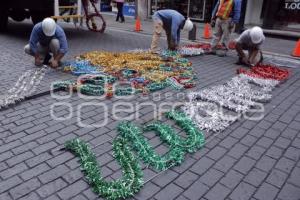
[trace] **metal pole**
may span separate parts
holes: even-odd
[[[235,28],[235,32],[239,33],[243,32],[244,28],[245,19],[246,13],[247,4],[250,3],[253,3],[249,1],[249,2],[247,0],[243,0],[242,3],[241,12],[241,16],[238,24],[237,25],[236,30]]]
[[[191,16],[190,15],[190,0],[188,0],[188,4],[187,13],[187,17]]]
[[[157,11],[157,7],[158,3],[157,1],[159,0],[155,0],[155,11]]]
[[[138,5],[139,7],[138,3],[138,0],[135,0],[135,19],[139,18],[138,17],[138,10],[139,12]]]
[[[54,14],[55,16],[59,16],[59,0],[55,0],[54,3]]]
[[[203,8],[202,15],[202,19],[204,22],[205,18],[206,4],[206,0],[204,0]]]

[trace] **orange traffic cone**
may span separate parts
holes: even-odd
[[[296,57],[300,57],[300,38],[296,44],[296,46],[292,54],[292,56]]]
[[[210,23],[206,23],[204,27],[203,36],[203,38],[207,39],[211,39],[212,37],[211,28],[209,24]]]
[[[138,16],[135,23],[135,30],[136,32],[140,32],[141,30],[141,22]]]

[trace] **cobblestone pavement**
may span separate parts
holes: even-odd
[[[251,121],[242,119],[217,135],[206,133],[207,143],[203,149],[193,154],[188,154],[183,164],[160,173],[144,166],[144,174],[145,186],[131,199],[154,199],[158,200],[175,199],[197,199],[216,200],[220,199],[243,200],[249,199],[256,200],[276,199],[281,200],[300,200],[300,192],[300,69],[292,69],[292,75],[287,81],[274,90],[272,101],[265,105],[265,117],[260,121]],[[78,159],[67,151],[55,151],[62,147],[63,143],[70,139],[80,137],[91,144],[101,166],[103,176],[108,180],[113,180],[122,176],[119,165],[113,160],[111,143],[116,134],[116,125],[120,122],[109,113],[107,126],[100,128],[83,128],[78,125],[77,116],[85,124],[103,123],[105,113],[102,107],[89,106],[86,101],[74,94],[70,99],[59,100],[47,95],[23,102],[16,106],[0,112],[0,200],[7,200],[30,200],[41,199],[54,200],[58,199],[87,200],[100,199],[91,190],[79,168]],[[24,70],[33,68],[32,59],[23,53],[23,47],[26,43],[32,25],[24,24],[11,24],[9,33],[0,35],[1,50],[0,59],[0,75],[1,81],[0,94],[5,94]],[[108,30],[102,35],[72,28],[66,28],[70,46],[69,59],[82,52],[98,49],[117,51],[139,48],[148,48],[151,38],[146,35],[116,30]],[[191,58],[194,68],[198,75],[197,90],[213,85],[224,82],[233,77],[238,66],[234,65],[236,58],[235,54],[231,53],[226,57],[206,56]],[[109,110],[118,103],[131,102],[140,105],[136,108],[139,117],[133,121],[141,125],[153,120],[155,113],[154,108],[145,104],[150,101],[160,106],[162,102],[171,104],[177,102],[184,101],[184,97],[176,95],[176,91],[167,89],[154,93],[148,97],[136,96],[130,99],[124,100],[114,98],[110,100],[91,100],[94,102],[108,105]],[[55,80],[75,78],[67,74],[54,70],[49,70],[38,92],[49,90],[49,83]],[[163,154],[168,150],[153,133],[145,135],[158,153]],[[70,119],[63,121],[56,121],[52,119],[50,111],[51,105],[64,102],[70,106],[56,106],[54,110],[55,116],[61,117],[73,114]],[[119,117],[134,115],[135,111],[117,113]],[[165,122],[173,125],[172,122],[162,118]]]

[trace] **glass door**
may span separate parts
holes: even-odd
[[[192,19],[202,21],[205,19],[205,14],[206,0],[189,0],[188,16]]]

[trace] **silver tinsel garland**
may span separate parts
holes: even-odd
[[[24,99],[29,96],[36,91],[36,88],[40,83],[44,76],[46,72],[47,67],[45,66],[44,66],[34,71],[30,70],[27,71],[19,78],[14,87],[9,90],[7,95],[6,95],[1,99],[0,100],[0,109],[16,103]]]
[[[279,81],[268,79],[254,78],[245,74],[241,74],[228,81],[224,84],[215,86],[202,90],[199,92],[192,92],[188,94],[189,102],[180,108],[195,122],[200,129],[216,132],[224,130],[232,123],[238,119],[240,113],[247,112],[250,108],[255,106],[258,102],[269,102],[272,96],[270,93],[279,83]],[[234,111],[238,114],[237,116],[229,115],[225,115],[221,107]],[[263,89],[259,90],[257,88],[258,86]]]
[[[273,79],[267,79],[251,77],[251,76],[244,74],[240,74],[239,76],[242,80],[246,80],[250,83],[252,83],[258,86],[262,87],[263,90],[267,92],[271,92],[278,84],[279,86],[280,81]]]
[[[260,91],[253,89],[249,81],[238,76],[233,78],[225,84],[211,87],[212,88],[205,89],[199,92],[195,92],[190,94],[190,100],[194,101],[199,99],[216,103],[224,107],[237,112],[244,112],[248,111],[251,107],[255,106],[256,102],[266,102],[270,100],[272,96],[268,92],[264,91],[265,90]]]
[[[150,49],[142,49],[136,48],[138,49],[135,49],[127,51],[127,52],[132,53],[149,53],[150,51]]]
[[[201,48],[186,47],[182,47],[178,49],[178,53],[184,56],[193,56],[200,55],[204,54],[204,50]]]
[[[186,115],[190,117],[197,126],[202,130],[206,130],[210,131],[217,132],[221,131],[225,129],[231,124],[238,119],[238,116],[227,115],[222,112],[223,111],[221,107],[214,103],[206,102],[202,101],[198,101],[196,102],[191,102],[181,107],[181,109]]]
[[[267,102],[271,100],[272,96],[272,95],[267,92],[269,91],[263,90],[258,90],[253,88],[253,85],[251,85],[249,80],[246,80],[242,77],[239,76],[232,78],[231,81],[227,82],[227,86],[238,89],[238,91],[237,95],[246,99],[250,99],[252,101],[263,102]]]
[[[195,56],[204,54],[204,50],[201,48],[186,47],[182,46],[184,47],[180,47],[177,51],[174,51],[174,53],[177,53],[183,56]],[[130,50],[127,52],[134,53],[149,53],[150,51],[150,49],[132,49],[134,50]],[[168,50],[164,50],[161,52],[166,51]]]

